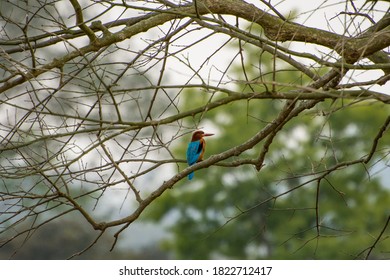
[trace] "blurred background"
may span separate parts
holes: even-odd
[[[225,86],[234,92],[266,92],[271,88],[277,92],[289,92],[311,83],[309,78],[263,49],[199,27],[193,23],[187,25],[170,46],[156,44],[142,54],[145,58],[137,60],[142,50],[170,32],[176,22],[105,48],[97,62],[83,58],[66,66],[64,78],[54,70],[42,79],[6,91],[2,98],[2,129],[0,222],[0,259],[334,259],[390,259],[389,223],[390,211],[390,135],[385,124],[390,112],[388,105],[377,100],[343,99],[326,100],[287,123],[274,139],[260,173],[252,165],[238,164],[239,160],[255,157],[263,152],[263,146],[257,146],[227,163],[196,171],[192,182],[184,178],[147,207],[139,218],[114,237],[120,228],[112,227],[102,233],[93,229],[82,214],[62,200],[47,201],[52,187],[65,190],[98,221],[114,221],[128,216],[137,208],[136,193],[129,185],[137,185],[142,195],[151,193],[161,184],[186,167],[185,156],[187,145],[195,128],[216,134],[207,139],[206,157],[220,153],[244,142],[275,119],[285,104],[279,99],[247,99],[225,104],[221,110],[207,110],[170,124],[134,131],[128,129],[134,123],[162,118],[181,112],[187,112],[224,97],[227,93],[181,86],[193,82]],[[272,5],[282,14],[297,23],[338,33],[354,36],[388,13],[389,3],[368,1],[280,1]],[[13,59],[2,57],[2,73],[5,84],[7,63],[23,62],[32,58],[29,52],[12,52],[12,40],[24,33],[24,21],[34,18],[32,34],[39,34],[43,30],[58,30],[58,26],[74,26],[75,13],[67,1],[37,1],[1,1],[1,46]],[[84,10],[84,18],[90,20],[115,21],[144,14],[164,1],[126,1],[128,5],[138,5],[139,9],[121,9],[121,1],[79,1]],[[78,50],[87,43],[86,38],[76,38],[71,44],[36,53],[39,63],[45,64],[55,57],[62,57],[71,46]],[[381,71],[351,70],[340,83],[344,85],[381,78]],[[305,50],[334,61],[337,55],[328,49],[315,46],[305,46]],[[109,168],[111,155],[130,178],[131,184]],[[240,27],[260,37],[264,37],[262,28],[245,21]],[[373,83],[364,88],[388,94],[388,85]],[[92,131],[67,139],[69,131],[78,130],[80,126]],[[46,141],[43,136],[54,132],[67,140]],[[318,75],[326,73],[330,67],[310,65]],[[371,151],[374,142],[378,145],[368,164],[361,162]],[[299,51],[303,44],[281,43],[284,47]],[[57,82],[70,76],[72,80],[66,87],[57,87]],[[106,95],[94,96],[103,91],[112,92],[114,102]],[[109,148],[99,147],[103,133],[108,135],[104,143]],[[26,115],[28,105],[34,107],[34,115]],[[157,92],[161,84],[171,85],[166,90]],[[120,83],[121,89],[111,91],[111,85]],[[41,142],[32,127],[39,127]],[[235,18],[227,16],[223,19],[235,24]],[[13,128],[22,118],[27,124]],[[260,1],[263,8],[270,11],[264,1]],[[46,103],[54,91],[57,96]],[[44,182],[49,178],[55,187]],[[36,173],[35,165],[44,170]],[[14,143],[10,137],[20,136]],[[67,114],[74,114],[70,122]],[[96,68],[83,68],[90,64]],[[355,13],[353,20],[348,13]],[[66,142],[66,151],[61,147]]]

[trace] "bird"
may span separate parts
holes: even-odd
[[[209,133],[205,133],[205,132],[201,130],[196,130],[192,135],[191,141],[188,145],[187,152],[186,151],[187,161],[188,165],[190,166],[194,164],[203,160],[203,158],[205,150],[206,143],[203,137],[211,136],[215,134]],[[192,172],[188,175],[188,179],[191,180],[194,176],[194,172]]]

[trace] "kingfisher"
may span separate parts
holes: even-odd
[[[203,137],[215,135],[210,133],[206,133],[202,130],[198,130],[193,133],[191,141],[188,145],[186,156],[187,156],[187,162],[190,167],[192,165],[203,160],[203,157],[205,150],[206,143]],[[192,172],[188,175],[188,179],[191,180],[194,176],[194,172]]]

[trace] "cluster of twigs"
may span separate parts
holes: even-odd
[[[369,28],[362,30],[346,26],[343,35],[299,24],[284,17],[270,1],[260,1],[258,6],[239,0],[157,1],[44,1],[26,1],[25,6],[9,2],[0,4],[3,25],[0,31],[0,105],[2,113],[0,124],[0,212],[0,245],[4,246],[16,238],[28,239],[35,230],[56,219],[76,211],[100,234],[87,249],[94,245],[108,228],[117,228],[113,249],[121,232],[134,222],[149,205],[192,171],[215,165],[234,167],[245,164],[253,165],[260,171],[274,138],[287,122],[326,99],[374,100],[386,104],[390,103],[390,97],[371,86],[386,84],[390,77],[390,60],[385,49],[390,45],[389,16],[386,10],[377,22],[373,21],[371,7],[356,8],[354,1],[344,1],[352,4],[352,11],[342,13],[350,18],[347,23],[354,25],[360,19],[371,21]],[[284,99],[285,105],[276,118],[246,141],[188,168],[179,168],[179,164],[185,162],[184,157],[173,153],[174,143],[189,133],[200,122],[194,118],[213,110],[222,110],[228,103],[253,99]],[[243,57],[241,47],[226,69],[215,66],[220,74],[217,78],[211,77],[212,69],[208,64],[234,41],[258,48],[260,52],[271,54],[275,63],[284,63],[310,80],[306,85],[287,84],[274,80],[258,79],[254,81],[247,78],[244,62],[241,58],[245,80],[226,77],[229,67],[237,57]],[[103,221],[95,212],[105,194],[114,189],[126,189],[121,208],[129,205],[121,218]],[[353,164],[368,163],[376,151],[376,145],[390,124],[388,119],[373,142],[372,149],[366,158],[338,164],[314,178],[319,182],[334,170]],[[185,91],[192,89],[208,94],[209,98],[204,103],[186,110],[181,107],[181,97]],[[213,38],[222,38],[221,43],[195,64],[186,54]],[[328,53],[293,49],[282,42],[308,43],[327,48]],[[362,81],[354,80],[354,74],[360,71],[382,73],[379,77]],[[254,159],[239,158],[240,154],[262,144],[262,152]],[[179,79],[171,78],[177,64],[186,74]],[[261,35],[242,26],[261,26]],[[263,86],[266,90],[257,92],[254,84]],[[282,87],[293,88],[284,91],[275,90]],[[246,84],[245,90],[237,89],[241,84]],[[177,170],[176,174],[170,173],[173,167]]]

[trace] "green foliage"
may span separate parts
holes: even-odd
[[[159,204],[158,217],[170,211],[179,212],[179,218],[172,228],[175,238],[170,242],[168,247],[176,252],[176,257],[194,259],[227,257],[234,258],[298,258],[341,259],[359,257],[358,254],[373,243],[389,213],[385,211],[390,203],[387,186],[380,182],[380,177],[369,177],[370,170],[361,164],[347,167],[332,173],[320,182],[318,207],[316,208],[317,180],[305,185],[287,194],[274,199],[279,195],[308,181],[313,177],[341,161],[358,159],[366,154],[370,147],[374,134],[384,119],[385,113],[374,104],[368,105],[346,113],[355,126],[357,135],[353,135],[348,122],[342,125],[344,118],[335,114],[326,120],[326,124],[332,128],[332,138],[321,136],[322,123],[315,124],[316,117],[310,122],[295,124],[315,132],[302,141],[286,138],[294,134],[294,126],[289,127],[273,144],[266,165],[259,174],[252,167],[244,166],[237,168],[214,167],[196,172],[195,182],[183,182],[181,186],[163,197]],[[208,154],[218,153],[241,141],[252,131],[256,131],[261,124],[251,121],[239,122],[237,118],[232,119],[232,123],[224,125],[218,124],[220,137],[208,141]],[[390,244],[384,241],[378,248],[378,258],[386,257]],[[360,111],[368,112],[370,116],[377,120],[375,124],[366,119],[359,120]],[[286,148],[285,141],[298,142]],[[318,233],[316,225],[316,209],[318,209]]]
[[[81,254],[77,253],[83,251],[91,245],[97,238],[97,234],[91,231],[88,225],[84,223],[82,218],[76,214],[73,214],[68,217],[61,218],[48,223],[44,226],[24,234],[25,239],[21,241],[17,239],[13,239],[12,241],[1,247],[0,254],[0,260],[14,259],[19,260],[63,260],[71,257],[77,260],[101,260],[124,259],[166,259],[167,255],[163,254],[156,246],[149,246],[136,249],[120,246],[116,250],[110,251],[110,247],[112,243],[112,239],[110,235],[106,233],[100,237],[98,242],[88,250]],[[34,224],[33,219],[28,219],[29,224]],[[26,226],[25,230],[30,229]],[[6,234],[1,235],[4,238]]]
[[[368,155],[374,140],[389,113],[387,108],[378,103],[361,102],[357,104],[344,100],[325,102],[286,125],[273,141],[262,170],[258,173],[253,166],[228,167],[214,166],[195,172],[195,179],[190,182],[184,180],[171,191],[165,194],[153,207],[148,217],[157,220],[168,217],[174,220],[169,226],[174,238],[165,241],[165,247],[174,252],[176,258],[186,259],[233,258],[245,259],[260,258],[285,259],[342,259],[363,258],[378,236],[388,217],[390,203],[389,186],[383,179],[383,172],[378,175],[376,171],[384,167],[388,160],[390,135],[386,133],[379,143],[378,151],[368,165],[351,163]],[[283,104],[281,100],[251,100],[228,104],[221,110],[212,110],[201,116],[203,122],[212,123],[218,130],[216,136],[208,139],[206,156],[222,152],[246,140],[275,118]],[[279,71],[274,75],[259,72],[252,64],[246,67],[248,80],[276,81],[281,84],[306,82],[292,71]],[[208,95],[197,92],[187,92],[184,106],[188,108],[203,105],[207,102]],[[369,258],[389,258],[390,242],[385,237],[378,243]],[[240,157],[256,158],[263,147],[262,143]],[[267,87],[251,83],[252,88],[243,84],[240,90],[270,91]],[[272,70],[270,57],[262,59],[263,69]],[[177,154],[185,155],[186,143],[177,148]],[[331,172],[327,172],[339,164],[352,161]],[[288,90],[279,86],[273,90]],[[252,52],[249,57],[260,55]],[[195,125],[201,120],[194,118]],[[238,65],[234,71],[241,71]]]

